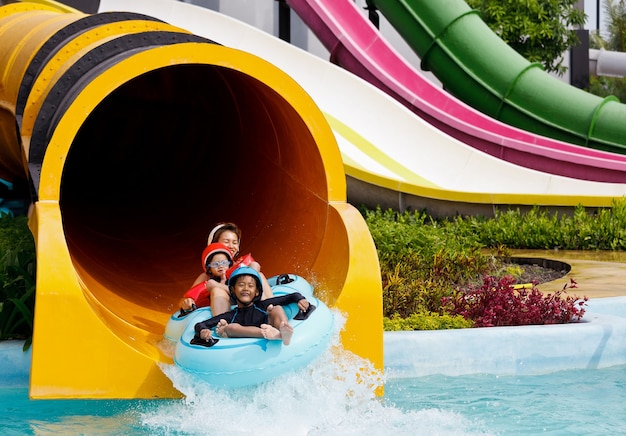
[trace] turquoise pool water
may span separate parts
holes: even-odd
[[[0,436],[19,435],[266,435],[270,436],[319,435],[536,435],[626,435],[626,298],[618,298],[595,303],[587,318],[591,321],[579,325],[481,329],[441,332],[406,332],[385,335],[385,380],[369,368],[368,363],[347,352],[326,355],[309,367],[253,389],[226,392],[213,390],[172,366],[161,368],[185,396],[185,400],[29,400],[27,392],[29,357],[21,353],[19,344],[0,343]],[[377,397],[373,388],[385,382],[385,398]]]
[[[451,411],[420,407],[404,410],[391,404],[391,398],[377,399],[373,387],[382,381],[377,373],[365,370],[367,363],[345,352],[340,358],[329,355],[306,369],[253,389],[224,392],[210,389],[173,367],[163,367],[166,373],[187,397],[183,400],[106,401],[100,400],[29,400],[24,386],[0,388],[0,425],[5,435],[100,435],[280,435],[290,436],[299,435],[418,435],[422,434],[479,435],[492,434],[484,429],[480,421]],[[358,371],[363,382],[356,380]]]
[[[503,435],[609,435],[626,434],[626,365],[594,370],[570,370],[541,375],[499,376],[488,374],[479,374],[449,377],[451,376],[434,375],[410,379],[394,380],[387,384],[386,398],[402,410],[412,410],[433,408],[457,413],[471,420],[477,420],[492,433]]]
[[[438,375],[387,381],[385,399],[377,399],[353,380],[334,383],[321,373],[316,376],[304,374],[292,377],[279,386],[272,385],[249,392],[238,392],[234,397],[205,388],[189,388],[190,397],[186,400],[105,401],[101,400],[55,400],[33,401],[28,399],[26,387],[0,388],[0,427],[5,435],[96,435],[222,435],[389,435],[607,435],[626,434],[626,365],[598,370],[573,370],[533,376],[498,376],[483,374],[450,377]],[[354,396],[345,395],[354,387]]]

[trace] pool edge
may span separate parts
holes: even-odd
[[[537,374],[569,369],[598,368],[626,364],[626,296],[590,300],[583,322],[561,325],[507,327],[384,333],[385,371],[387,379],[414,377],[436,374],[459,375],[482,373],[502,375]],[[30,372],[31,348],[23,352],[24,340],[0,341],[0,387],[15,386],[28,386]]]

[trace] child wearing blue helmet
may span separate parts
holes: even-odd
[[[311,305],[302,294],[296,292],[289,294],[261,300],[263,289],[260,274],[253,268],[242,266],[233,272],[228,282],[231,297],[237,307],[232,310],[195,324],[196,334],[191,343],[199,345],[212,346],[218,341],[212,338],[212,329],[216,328],[217,335],[223,337],[252,337],[265,338],[271,340],[282,340],[284,345],[289,345],[293,332],[293,328],[289,323],[284,310],[281,305],[296,303],[305,318],[314,310],[315,306]]]

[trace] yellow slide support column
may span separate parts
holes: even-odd
[[[313,282],[319,295],[349,317],[341,337],[345,347],[383,369],[382,334],[382,292],[376,250],[362,216],[346,202],[345,178],[340,154],[330,127],[311,98],[285,73],[256,56],[213,43],[151,18],[123,12],[92,15],[56,12],[48,7],[24,3],[0,7],[0,90],[1,94],[0,155],[5,172],[29,180],[34,197],[30,223],[37,246],[37,289],[30,392],[32,398],[145,398],[180,396],[157,366],[172,361],[159,347],[165,324],[199,271],[198,260],[210,228],[219,221],[234,221],[243,228],[242,252],[252,251],[268,276],[291,271]]]

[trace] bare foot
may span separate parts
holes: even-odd
[[[225,338],[229,337],[228,336],[225,330],[228,323],[225,319],[220,319],[216,327],[216,332],[218,336]]]
[[[290,343],[291,338],[293,334],[293,328],[290,324],[286,322],[282,322],[279,328],[280,334],[282,338],[284,346],[285,345],[289,345]]]
[[[280,340],[281,338],[281,333],[279,330],[272,326],[268,324],[263,324],[260,326],[264,338],[270,340]]]

